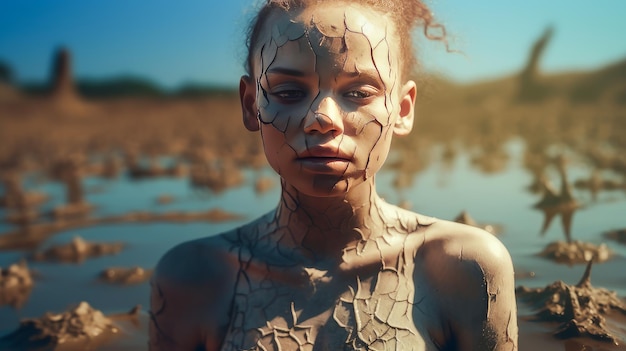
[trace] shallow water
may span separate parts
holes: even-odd
[[[42,247],[68,242],[77,235],[91,241],[123,241],[128,245],[120,254],[89,259],[81,264],[29,262],[29,267],[37,273],[35,284],[26,303],[19,310],[6,306],[0,307],[0,336],[14,330],[22,319],[42,316],[47,311],[60,312],[81,301],[86,301],[106,314],[124,312],[138,304],[143,306],[139,327],[131,325],[124,326],[121,337],[100,349],[129,350],[146,349],[146,329],[149,288],[148,283],[126,286],[104,284],[98,280],[98,273],[111,266],[137,266],[152,268],[164,252],[181,241],[215,234],[239,225],[271,209],[277,201],[279,193],[278,179],[269,169],[258,171],[245,171],[246,181],[243,186],[216,194],[192,188],[187,178],[159,178],[134,181],[124,176],[111,180],[92,178],[84,179],[87,201],[96,205],[95,215],[102,216],[118,215],[133,211],[198,211],[216,208],[243,215],[244,219],[219,223],[202,222],[174,223],[157,222],[108,224],[64,231],[49,238]],[[523,145],[520,141],[512,141],[506,146],[511,157],[504,172],[486,174],[473,167],[467,155],[460,155],[450,164],[436,162],[414,177],[412,185],[405,189],[393,189],[395,173],[389,170],[382,170],[376,178],[380,194],[391,203],[410,202],[414,211],[439,218],[452,220],[464,209],[479,223],[492,224],[500,228],[499,237],[511,253],[518,276],[515,284],[541,288],[558,279],[570,284],[578,283],[585,266],[558,264],[535,255],[548,243],[565,238],[559,217],[555,218],[544,235],[539,235],[544,215],[531,207],[541,196],[527,191],[533,176],[520,165]],[[572,239],[596,243],[606,242],[617,256],[608,262],[594,265],[591,281],[594,286],[614,290],[622,298],[626,296],[626,245],[604,239],[601,235],[606,231],[626,227],[626,191],[602,191],[593,199],[588,191],[574,190],[574,195],[585,205],[574,213],[572,227]],[[564,342],[551,336],[557,325],[527,321],[531,311],[520,302],[520,350],[626,350],[622,345],[614,347],[609,344],[596,343],[581,339]],[[25,187],[48,193],[51,198],[42,209],[48,210],[64,201],[64,188],[60,184],[41,181],[34,177],[25,181]],[[275,186],[264,194],[255,193],[254,180],[261,175],[275,177]],[[574,164],[567,168],[569,181],[589,176],[590,170],[584,165]],[[0,267],[6,267],[28,253],[19,251],[1,251]],[[612,325],[617,326],[621,338],[626,340],[626,325],[623,320],[615,320]],[[159,205],[156,200],[161,195],[173,196],[173,202]],[[0,225],[0,234],[14,228],[3,221]],[[560,185],[556,171],[549,176],[556,186]],[[2,208],[0,217],[4,218],[7,212]]]

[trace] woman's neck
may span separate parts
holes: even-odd
[[[315,197],[302,194],[288,184],[282,184],[281,201],[277,209],[275,219],[279,227],[289,231],[291,239],[289,243],[283,243],[294,248],[301,248],[310,253],[313,259],[339,259],[345,249],[353,246],[359,242],[377,237],[383,233],[384,223],[381,206],[385,205],[384,201],[377,195],[373,177],[357,186],[341,197]]]

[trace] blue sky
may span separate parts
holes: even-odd
[[[244,55],[243,34],[254,0],[187,0],[183,1],[163,0],[1,0],[0,5],[0,60],[10,65],[19,82],[42,81],[47,78],[52,52],[62,44],[72,51],[75,75],[84,78],[103,78],[126,74],[149,78],[165,87],[174,88],[189,82],[236,86],[243,71],[241,62]],[[596,68],[626,57],[626,20],[626,0],[601,0],[594,2],[579,0],[558,0],[544,1],[438,0],[429,2],[435,15],[446,25],[454,47],[463,51],[464,55],[447,53],[441,44],[420,42],[418,55],[425,70],[435,71],[459,82],[470,82],[489,79],[516,72],[523,66],[531,45],[548,25],[553,25],[555,32],[541,65],[544,71],[553,72]]]

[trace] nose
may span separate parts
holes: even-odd
[[[321,99],[316,109],[314,104],[304,120],[304,129],[306,133],[317,133],[324,134],[332,132],[335,135],[343,133],[343,123],[341,115],[341,111],[335,100],[330,97],[325,97]]]

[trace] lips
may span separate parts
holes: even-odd
[[[309,148],[300,154],[296,161],[301,165],[303,170],[316,173],[322,173],[331,174],[344,173],[352,159],[352,156],[344,152],[338,148],[319,146]]]
[[[347,160],[352,160],[352,155],[342,151],[340,148],[328,146],[315,146],[313,147],[308,147],[305,151],[298,153],[298,159],[311,158],[333,158]]]

